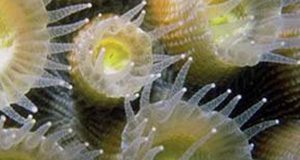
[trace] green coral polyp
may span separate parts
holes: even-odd
[[[131,23],[127,23],[118,17],[110,17],[107,19],[96,19],[84,28],[75,39],[75,43],[81,44],[82,48],[80,48],[72,54],[71,54],[69,59],[74,69],[72,75],[77,88],[80,90],[84,89],[86,97],[91,100],[90,103],[100,103],[110,106],[114,106],[119,100],[127,94],[133,94],[139,90],[141,86],[140,85],[132,86],[132,82],[143,78],[149,74],[152,64],[152,43],[150,38],[145,31],[140,31],[142,32],[137,31],[138,27]],[[88,35],[94,38],[86,41],[81,43],[82,39]],[[85,57],[83,58],[79,59],[79,57]],[[145,63],[141,63],[142,60]]]
[[[114,107],[119,104],[119,100],[123,98],[127,95],[133,95],[137,92],[146,84],[156,79],[161,71],[172,64],[181,59],[182,55],[173,57],[169,56],[155,58],[155,56],[152,52],[153,42],[159,38],[161,34],[168,31],[164,28],[147,32],[141,29],[140,26],[146,13],[142,9],[146,4],[145,0],[138,5],[120,16],[114,15],[102,15],[96,18],[92,21],[83,29],[79,33],[73,40],[78,47],[70,54],[69,59],[71,65],[73,69],[71,74],[73,78],[76,88],[80,93],[84,93],[85,100],[91,103],[99,103],[103,106]]]

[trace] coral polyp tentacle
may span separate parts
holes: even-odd
[[[77,143],[75,147],[72,145],[67,145],[64,147],[60,145],[58,140],[69,134],[71,130],[63,131],[59,131],[55,133],[48,136],[45,135],[51,126],[51,122],[46,123],[41,126],[35,131],[31,131],[36,121],[30,115],[26,120],[22,127],[18,128],[3,128],[3,125],[7,119],[3,115],[0,122],[1,126],[0,133],[1,138],[0,143],[0,159],[24,159],[29,160],[33,159],[48,160],[54,159],[59,160],[72,160],[76,159],[80,160],[93,159],[101,154],[97,151],[98,154],[88,155],[87,145],[83,144]]]
[[[0,57],[1,61],[0,70],[0,89],[1,95],[0,110],[19,123],[23,123],[25,119],[22,117],[9,106],[12,104],[17,104],[20,106],[33,113],[37,112],[37,108],[25,95],[32,88],[53,86],[54,85],[61,85],[69,88],[69,84],[54,76],[46,73],[45,69],[56,70],[70,70],[69,66],[47,59],[52,54],[59,53],[71,50],[74,46],[70,44],[56,43],[52,43],[50,39],[68,34],[78,29],[86,23],[86,21],[80,21],[72,24],[61,26],[47,26],[52,22],[56,21],[84,9],[91,7],[91,4],[80,4],[52,11],[46,11],[46,5],[52,1],[32,0],[23,1],[21,0],[12,1],[4,0],[0,2]]]
[[[100,103],[104,106],[113,107],[119,105],[122,99],[128,94],[132,96],[137,92],[139,92],[142,87],[158,78],[160,73],[166,68],[185,57],[181,55],[177,56],[160,56],[160,58],[155,58],[155,54],[153,54],[153,42],[158,39],[151,37],[151,33],[145,31],[140,28],[146,13],[143,9],[147,2],[143,1],[140,4],[120,16],[116,15],[101,15],[93,20],[75,37],[74,42],[77,46],[75,50],[70,54],[69,59],[72,69],[72,76],[75,86],[78,91],[83,91],[85,98],[90,103]]]
[[[252,1],[234,0],[221,0],[205,1],[191,0],[187,1],[169,0],[147,0],[147,22],[152,26],[163,28],[174,27],[171,32],[167,34],[159,35],[162,31],[151,33],[156,37],[161,37],[163,43],[167,50],[171,54],[179,54],[183,52],[189,52],[194,59],[195,63],[191,68],[191,73],[190,77],[192,81],[203,83],[204,82],[210,82],[219,78],[225,77],[229,74],[236,71],[238,67],[253,66],[261,62],[270,62],[288,64],[299,64],[299,60],[294,59],[281,54],[278,54],[279,50],[299,48],[299,13],[296,11],[289,11],[287,8],[297,2],[289,2],[282,0],[272,0],[262,1],[256,0]],[[209,71],[213,68],[213,72]]]
[[[85,4],[81,4],[70,6],[63,8],[51,11],[48,12],[49,22],[51,23],[56,22],[66,17],[67,17],[72,14],[88,8],[91,8],[92,6],[92,4],[91,3],[87,3]]]
[[[266,121],[242,130],[241,128],[257,110],[261,108],[264,103],[266,103],[265,97],[259,102],[255,104],[243,113],[233,118],[228,117],[241,98],[240,94],[235,97],[219,112],[214,110],[217,107],[225,100],[232,91],[229,89],[216,98],[203,105],[198,106],[198,104],[207,92],[211,89],[215,87],[215,84],[210,84],[205,86],[197,92],[187,101],[183,101],[183,96],[187,89],[183,87],[182,81],[183,81],[191,62],[188,60],[179,72],[172,87],[171,88],[182,88],[176,90],[175,95],[170,88],[169,95],[166,98],[152,104],[149,97],[151,83],[144,88],[147,90],[142,92],[140,103],[140,109],[136,115],[130,103],[130,99],[126,99],[125,108],[127,116],[127,124],[122,135],[122,147],[123,151],[121,157],[126,160],[145,159],[178,159],[182,160],[195,159],[203,159],[207,160],[212,159],[224,159],[224,155],[228,159],[253,160],[251,153],[253,145],[248,143],[251,138],[262,131],[279,123],[277,120]]]
[[[141,10],[142,12],[142,10],[146,4],[146,1],[142,1],[141,3],[126,13],[121,16],[122,17],[119,17],[125,21],[131,21]],[[144,14],[143,12],[142,14]]]
[[[51,38],[54,38],[66,35],[73,32],[77,30],[83,26],[90,21],[88,20],[90,19],[85,19],[74,23],[61,26],[49,27],[48,30]]]

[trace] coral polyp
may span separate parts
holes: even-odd
[[[146,32],[139,27],[141,24],[146,13],[142,9],[147,3],[144,1],[121,16],[113,15],[104,15],[90,22],[85,29],[81,30],[77,37],[75,37],[74,43],[78,45],[74,52],[70,55],[69,59],[73,69],[71,74],[74,80],[75,86],[80,92],[85,94],[87,98],[90,102],[98,102],[104,106],[113,106],[119,104],[120,100],[128,94],[132,95],[139,91],[144,85],[156,79],[161,71],[172,64],[181,59],[182,56],[174,56],[174,57],[159,55],[155,56],[152,50],[153,46],[153,42],[163,34],[171,29],[170,27],[166,28],[159,28],[150,32]]]
[[[67,34],[77,29],[85,24],[84,20],[72,24],[48,27],[48,24],[55,22],[74,13],[91,7],[91,4],[80,4],[52,11],[47,11],[45,7],[52,0],[25,0],[16,0],[12,1],[6,0],[1,0],[0,5],[0,79],[0,110],[10,117],[18,122],[23,123],[25,119],[12,109],[11,104],[18,104],[29,111],[34,113],[37,112],[37,107],[24,95],[32,88],[41,88],[56,85],[64,86],[70,88],[71,86],[67,83],[47,72],[46,69],[63,70],[68,70],[69,66],[52,61],[46,58],[52,54],[59,53],[72,49],[73,45],[72,44],[54,43],[50,42],[51,39],[57,37]]]
[[[88,143],[83,144],[79,143],[75,144],[70,144],[64,147],[62,147],[59,143],[60,140],[72,132],[72,129],[62,130],[54,133],[47,136],[44,136],[51,126],[50,122],[46,123],[38,128],[36,131],[30,131],[35,123],[35,120],[30,116],[26,121],[21,128],[4,128],[3,126],[6,119],[4,116],[1,116],[0,125],[0,138],[1,136],[0,145],[0,159],[12,159],[35,160],[53,160],[51,159],[60,160],[92,160],[96,157],[100,155],[102,151],[88,151],[87,149]]]
[[[278,54],[278,50],[298,48],[300,46],[298,37],[299,33],[299,24],[293,22],[299,21],[299,17],[297,12],[285,12],[284,9],[298,2],[294,1],[276,0],[268,0],[264,1],[256,0],[213,0],[209,1],[201,0],[191,0],[187,1],[175,0],[148,0],[148,5],[147,9],[148,15],[147,19],[150,24],[154,26],[162,26],[179,23],[184,23],[181,27],[163,37],[162,40],[167,50],[171,54],[175,54],[185,52],[190,52],[196,62],[191,68],[191,76],[195,82],[205,82],[213,81],[225,75],[235,72],[237,68],[247,66],[253,66],[261,62],[270,62],[290,64],[298,64],[299,61]],[[286,35],[292,31],[293,34]]]
[[[292,121],[282,124],[264,132],[258,139],[254,154],[257,158],[257,159],[272,160],[296,160],[300,158],[299,140],[300,130],[300,125],[299,121],[293,120]]]
[[[249,140],[256,134],[265,129],[279,123],[278,120],[265,121],[243,130],[241,128],[263,105],[267,100],[264,98],[243,113],[233,118],[228,117],[241,98],[240,94],[234,98],[220,111],[214,111],[228,96],[232,90],[228,90],[219,96],[208,102],[202,105],[198,106],[199,101],[204,97],[207,92],[216,86],[214,84],[210,84],[203,87],[188,100],[183,100],[183,96],[187,89],[183,87],[185,75],[187,74],[191,59],[189,59],[181,69],[171,89],[167,98],[154,103],[150,103],[149,99],[151,84],[145,87],[140,98],[140,111],[135,115],[130,104],[130,96],[125,103],[125,107],[127,118],[127,123],[122,136],[122,158],[128,160],[150,159],[165,160],[169,159],[190,160],[220,160],[224,159],[245,160],[252,160],[251,152],[253,145],[249,144]]]

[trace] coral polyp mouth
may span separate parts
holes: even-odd
[[[127,44],[124,44],[113,38],[106,38],[101,41],[99,47],[95,48],[95,49],[93,52],[94,56],[95,54],[95,59],[100,58],[98,57],[102,55],[99,55],[100,51],[102,48],[105,49],[105,53],[103,61],[104,73],[105,74],[114,74],[123,70],[130,64],[131,56],[131,52],[128,46],[125,45]]]

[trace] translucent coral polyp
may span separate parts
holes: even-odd
[[[187,160],[191,159],[196,160],[223,160],[225,156],[227,159],[252,160],[251,152],[253,145],[249,143],[249,139],[264,129],[279,123],[279,120],[265,121],[244,130],[240,129],[262,105],[268,101],[264,98],[243,113],[233,118],[228,117],[241,98],[240,94],[234,98],[220,111],[214,111],[228,96],[232,90],[228,90],[219,96],[208,102],[202,105],[198,106],[199,102],[206,93],[216,85],[210,84],[201,89],[187,101],[181,99],[187,90],[183,86],[185,77],[191,63],[190,57],[180,71],[171,89],[167,98],[154,103],[150,103],[149,99],[151,87],[147,86],[143,91],[140,100],[140,109],[137,114],[134,113],[130,104],[130,96],[125,103],[125,107],[127,118],[127,123],[122,136],[122,147],[123,151],[121,157],[126,160],[151,159],[167,160],[172,159]]]
[[[26,120],[22,127],[18,128],[4,128],[3,126],[6,120],[5,116],[1,116],[0,125],[0,138],[1,136],[0,145],[0,159],[13,159],[36,160],[73,160],[92,160],[96,157],[100,155],[102,151],[88,151],[87,148],[88,144],[81,144],[81,143],[66,145],[68,146],[62,147],[58,142],[64,137],[73,132],[69,129],[58,131],[50,135],[44,136],[51,126],[50,122],[46,123],[41,126],[35,131],[31,131],[35,122],[31,115]]]
[[[166,48],[169,54],[176,54],[184,52],[189,52],[193,57],[196,63],[191,68],[191,73],[192,81],[199,83],[210,83],[221,78],[226,77],[236,71],[236,68],[240,67],[257,65],[260,62],[270,62],[290,64],[297,64],[300,62],[295,59],[283,56],[278,54],[278,50],[299,48],[299,23],[299,13],[294,11],[288,12],[284,11],[287,7],[296,3],[295,1],[275,0],[266,0],[262,1],[258,0],[214,0],[210,1],[206,0],[190,0],[186,1],[180,0],[148,0],[149,4],[147,8],[148,15],[146,19],[151,26],[162,26],[179,23],[184,23],[181,27],[162,37],[162,41]],[[285,33],[293,30],[293,36],[284,36]]]
[[[52,61],[46,58],[52,54],[59,53],[69,50],[73,47],[71,44],[56,43],[52,43],[50,39],[64,35],[76,30],[86,22],[82,21],[67,25],[48,27],[48,24],[55,22],[74,13],[91,7],[91,4],[80,4],[52,11],[46,11],[46,5],[52,1],[32,0],[13,0],[15,1],[4,0],[0,1],[0,48],[1,59],[0,72],[0,109],[11,118],[21,123],[23,123],[25,119],[22,117],[9,106],[12,104],[17,104],[31,112],[35,113],[38,109],[25,95],[32,88],[41,88],[50,86],[59,85],[71,88],[69,84],[47,72],[46,69],[59,70],[69,70],[69,66]]]
[[[127,95],[133,95],[138,92],[145,85],[153,81],[159,77],[161,71],[177,61],[185,57],[185,55],[175,56],[156,56],[153,52],[153,43],[162,35],[173,28],[158,28],[148,33],[140,28],[146,13],[142,10],[146,3],[144,0],[141,3],[127,12],[120,16],[116,15],[104,15],[100,14],[101,18],[96,18],[92,21],[83,29],[78,33],[73,42],[78,46],[70,55],[69,60],[73,69],[71,74],[78,91],[85,95],[86,101],[94,103],[98,103],[110,107],[120,103],[120,101]]]

